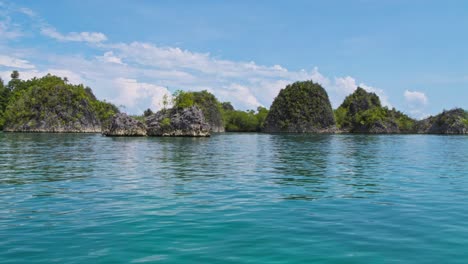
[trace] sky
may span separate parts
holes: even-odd
[[[468,108],[468,1],[449,1],[357,0],[341,1],[337,0],[219,1],[212,0],[186,1],[115,0],[111,1],[77,0],[51,1],[0,0],[0,77],[7,82],[12,70],[18,70],[22,79],[42,76],[48,73],[66,77],[74,84],[82,83],[92,88],[97,97],[114,103],[129,113],[139,114],[148,108],[156,110],[162,107],[162,97],[177,90],[208,90],[222,101],[229,101],[238,109],[255,109],[259,106],[269,107],[280,90],[294,81],[312,80],[321,84],[327,90],[334,109],[359,86],[379,95],[384,106],[394,107],[415,118],[421,118],[455,107]]]

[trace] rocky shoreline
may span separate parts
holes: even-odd
[[[202,110],[194,106],[189,108],[179,109],[175,108],[162,110],[145,118],[145,123],[139,121],[134,118],[122,113],[117,114],[111,118],[111,125],[102,134],[106,136],[158,136],[181,137],[210,137],[210,126],[205,120]]]

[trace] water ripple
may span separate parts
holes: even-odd
[[[155,263],[336,263],[467,263],[468,227],[464,222],[468,217],[467,197],[468,193],[468,138],[461,136],[398,135],[392,136],[326,135],[219,134],[209,138],[110,138],[95,135],[69,134],[26,134],[0,133],[0,263]]]

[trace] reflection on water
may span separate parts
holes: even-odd
[[[38,182],[48,182],[83,178],[88,175],[92,174],[94,158],[96,149],[92,142],[92,136],[82,137],[80,141],[76,141],[76,135],[70,134],[59,134],[52,136],[46,134],[12,133],[0,134],[0,156],[2,159],[1,168],[2,176],[0,179],[0,183],[22,184]]]
[[[0,262],[29,263],[159,262],[170,263],[300,263],[323,262],[381,263],[387,260],[409,263],[421,263],[419,256],[427,256],[430,262],[456,263],[467,259],[468,229],[465,224],[468,212],[465,201],[468,197],[468,137],[354,135],[314,135],[218,134],[208,138],[109,138],[98,135],[68,134],[28,134],[0,133]]]

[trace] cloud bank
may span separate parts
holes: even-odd
[[[350,76],[327,76],[321,73],[318,68],[293,70],[288,69],[278,64],[272,65],[260,65],[253,61],[238,61],[220,58],[215,55],[187,50],[179,47],[161,46],[155,44],[136,41],[127,43],[110,41],[104,33],[96,32],[77,32],[61,33],[41,18],[32,10],[19,7],[18,12],[30,18],[31,26],[28,30],[36,30],[36,36],[46,36],[49,41],[56,41],[56,45],[66,46],[68,42],[86,43],[86,49],[91,49],[102,55],[90,54],[58,54],[48,50],[37,50],[33,48],[28,52],[29,56],[16,57],[0,53],[0,75],[7,80],[12,69],[21,69],[20,75],[23,79],[42,76],[49,72],[69,79],[73,83],[83,83],[93,88],[98,97],[125,106],[126,111],[136,114],[149,107],[160,110],[162,97],[177,90],[190,90],[194,91],[207,90],[211,92],[222,101],[230,101],[238,109],[254,109],[260,106],[269,107],[279,91],[287,85],[296,81],[311,80],[320,84],[328,91],[333,107],[338,107],[345,97],[354,91],[358,86],[379,95],[384,105],[391,107],[388,97],[383,90],[356,80]],[[8,49],[14,49],[13,45]]]

